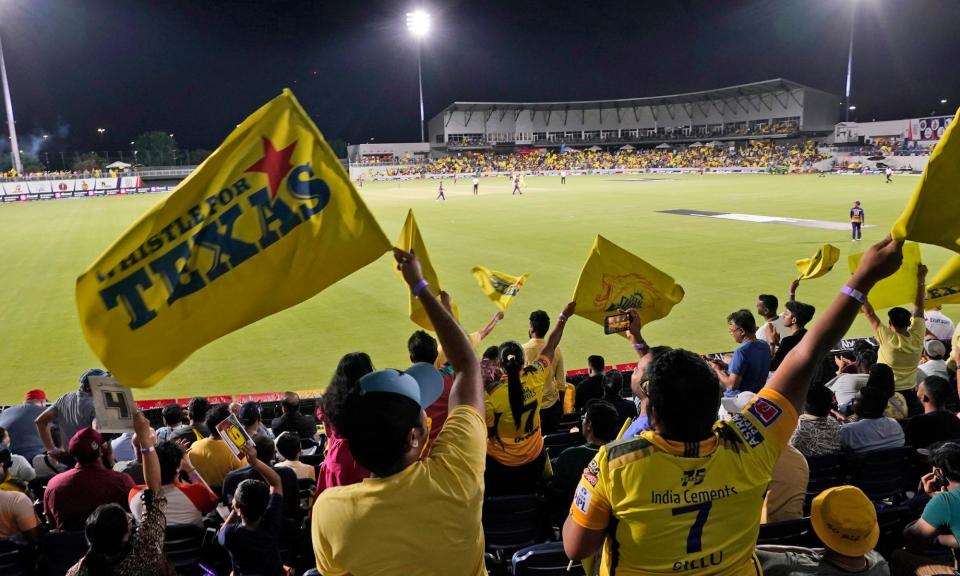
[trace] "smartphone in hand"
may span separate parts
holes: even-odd
[[[604,317],[604,334],[610,334],[624,332],[628,330],[630,325],[630,315],[626,313],[619,314]]]

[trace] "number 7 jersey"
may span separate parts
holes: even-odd
[[[586,529],[608,531],[600,573],[605,576],[684,574],[758,576],[762,573],[753,553],[758,533],[762,503],[776,463],[798,422],[795,408],[779,393],[765,387],[747,407],[730,421],[717,422],[713,436],[698,443],[668,441],[652,431],[606,444],[584,471],[571,507],[572,520]]]
[[[519,422],[515,421],[509,399],[507,376],[503,376],[500,383],[493,388],[486,396],[486,422],[488,429],[487,454],[506,466],[518,466],[531,462],[539,456],[543,449],[543,438],[540,427],[540,417],[539,413],[545,382],[550,375],[547,370],[551,361],[542,356],[534,362],[525,366],[520,372],[524,403]]]

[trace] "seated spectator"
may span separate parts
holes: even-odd
[[[229,472],[240,468],[241,464],[217,432],[208,436],[194,442],[190,448],[191,461],[209,487],[218,488],[222,486],[225,478]],[[228,409],[225,405],[219,405],[210,410],[206,419],[206,429],[215,431],[217,425],[230,416]]]
[[[30,498],[24,493],[17,491],[0,490],[0,539],[17,538],[36,543],[42,535],[42,529]]]
[[[486,422],[489,433],[487,443],[487,460],[485,474],[485,490],[487,495],[525,494],[534,492],[544,473],[546,457],[540,423],[539,403],[543,396],[546,381],[553,377],[551,364],[555,350],[561,339],[566,321],[573,312],[569,304],[561,313],[537,360],[529,364],[525,363],[524,349],[516,342],[501,343],[498,362],[505,374],[499,385],[491,389],[486,398]]]
[[[46,399],[44,391],[39,389],[27,391],[23,404],[8,407],[0,413],[0,426],[7,430],[11,438],[9,447],[14,455],[24,456],[28,463],[32,462],[34,458],[44,452],[44,446],[40,438],[35,421],[44,410]]]
[[[813,385],[809,389],[804,406],[804,413],[800,415],[797,428],[790,440],[790,444],[806,457],[820,456],[840,453],[840,435],[841,425],[830,415],[833,398],[833,393],[824,386]]]
[[[298,394],[288,391],[284,395],[281,405],[282,413],[279,417],[272,419],[271,428],[274,436],[278,437],[285,432],[292,432],[298,434],[301,439],[313,439],[317,432],[316,423],[313,417],[300,413],[300,398]]]
[[[164,514],[167,502],[159,492],[161,487],[159,466],[149,422],[139,411],[134,416],[134,424],[137,434],[142,440],[142,450],[144,454],[144,467],[148,489],[141,496],[146,511],[136,531],[132,531],[125,508],[115,503],[98,504],[87,519],[85,514],[85,533],[89,548],[84,557],[68,570],[67,576],[120,576],[124,575],[161,576],[174,573],[163,552],[166,524]],[[81,437],[91,439],[87,431],[94,432],[89,428],[78,431],[74,438]],[[79,467],[83,465],[78,454]]]
[[[949,380],[947,364],[945,360],[946,354],[946,348],[941,340],[929,339],[924,342],[923,351],[921,355],[921,362],[917,369],[925,376],[937,376]]]
[[[553,353],[552,361],[543,387],[542,398],[539,402],[540,418],[540,428],[543,434],[553,433],[556,429],[562,416],[562,406],[559,402],[559,391],[565,388],[566,378],[562,350],[556,349]],[[530,339],[522,345],[525,363],[532,364],[537,361],[546,345],[546,337],[550,329],[550,317],[544,310],[536,310],[530,314],[528,333]],[[500,357],[501,370],[506,370]]]
[[[133,432],[124,432],[119,436],[110,441],[112,452],[116,461],[120,462],[127,461],[132,461],[136,460],[136,453],[131,441],[133,436]]]
[[[895,382],[895,390],[903,394],[910,409],[910,414],[920,413],[920,407],[915,392],[917,381],[916,374],[922,351],[926,329],[924,318],[925,282],[927,267],[920,263],[917,271],[918,287],[912,313],[901,307],[891,308],[888,312],[888,324],[883,326],[868,301],[864,304],[863,311],[874,332],[879,345],[878,361],[893,368]]]
[[[443,391],[436,401],[426,408],[429,426],[428,447],[436,440],[442,428],[448,413],[448,399],[453,380],[453,371],[447,363],[438,367],[443,378],[444,387]],[[439,353],[438,341],[423,330],[418,330],[411,335],[407,342],[409,358],[412,363],[425,363],[436,366]],[[442,298],[447,299],[444,292],[440,294]]]
[[[617,433],[626,420],[631,419],[636,419],[638,416],[637,404],[632,400],[626,399],[621,396],[623,389],[623,377],[619,370],[614,369],[607,372],[603,375],[603,400],[614,406],[618,414]]]
[[[300,441],[300,437],[294,432],[283,432],[276,440],[276,446],[277,450],[284,459],[284,460],[276,465],[279,467],[291,468],[296,474],[298,480],[316,480],[316,470],[314,466],[308,465],[299,461],[302,451]]]
[[[942,312],[942,305],[937,305],[933,309],[925,311],[925,324],[927,333],[934,338],[943,342],[950,340],[955,328],[954,322]]]
[[[596,455],[600,447],[615,439],[619,429],[619,416],[614,406],[604,400],[592,399],[585,408],[581,423],[581,431],[586,441],[583,445],[566,448],[559,456],[554,467],[553,490],[562,498],[564,507],[568,506],[584,469]]]
[[[564,551],[570,559],[582,559],[597,553],[606,544],[599,571],[605,576],[616,573],[669,573],[689,561],[692,570],[721,574],[762,573],[754,555],[763,498],[782,449],[788,444],[807,394],[808,383],[825,355],[851,326],[861,305],[859,299],[841,292],[749,405],[730,420],[717,423],[720,384],[715,371],[700,356],[681,349],[662,353],[649,367],[650,420],[654,429],[604,445],[584,472],[563,528]],[[875,283],[898,269],[902,260],[902,244],[888,238],[868,249],[847,285],[852,294],[868,293]],[[639,321],[629,329],[636,339],[638,353],[650,349],[639,333]],[[697,495],[695,502],[684,504],[684,496]],[[709,515],[723,520],[711,525]]]
[[[576,385],[575,402],[575,411],[582,412],[590,400],[597,399],[602,399],[604,396],[604,386],[603,386],[605,362],[603,356],[592,355],[587,358],[588,370],[588,376],[578,384]]]
[[[130,439],[130,443],[132,447],[135,456],[132,460],[116,461],[111,468],[115,471],[127,474],[139,485],[145,484],[145,479],[143,475],[142,456],[141,448],[134,434]],[[155,446],[157,444],[156,439],[156,435],[151,429],[152,439],[151,444]]]
[[[287,516],[294,518],[301,516],[297,476],[295,471],[291,468],[274,468],[283,482],[284,494],[283,499],[285,507],[284,511]],[[248,479],[263,479],[250,462],[244,462],[242,467],[228,473],[223,482],[221,494],[221,502],[228,506],[240,483]],[[271,439],[261,435],[256,435],[253,439],[257,453],[257,460],[264,465],[272,466],[276,452],[275,444]]]
[[[757,314],[764,319],[764,323],[755,330],[755,340],[771,343],[770,336],[771,329],[776,335],[777,339],[787,337],[791,333],[785,323],[785,319],[777,312],[779,305],[779,301],[776,296],[769,294],[760,294],[756,306]]]
[[[211,430],[206,423],[206,419],[211,408],[209,401],[203,397],[194,397],[188,404],[187,410],[190,422],[188,426],[182,426],[172,432],[169,439],[175,441],[186,440],[190,446],[195,442],[211,435]]]
[[[938,376],[929,376],[917,387],[917,396],[923,407],[925,413],[912,417],[905,426],[905,441],[907,445],[917,448],[926,448],[939,441],[960,439],[960,418],[946,409],[946,403],[951,395],[951,387],[949,381]]]
[[[165,520],[167,525],[188,525],[203,526],[203,517],[215,509],[219,501],[217,495],[212,492],[192,466],[188,455],[174,442],[164,441],[155,446],[160,474],[160,488],[158,492],[166,501]],[[130,509],[135,520],[141,524],[147,511],[143,494],[149,489],[144,485],[138,485],[130,492],[129,501]],[[180,482],[178,477],[181,470],[188,475],[189,483]]]
[[[836,403],[841,412],[845,413],[848,407],[853,401],[860,389],[866,385],[872,367],[876,364],[877,356],[873,350],[864,350],[857,354],[856,361],[852,366],[856,369],[854,373],[845,372],[841,371],[835,378],[826,383],[826,387],[832,391],[836,398]]]
[[[810,520],[815,534],[824,545],[823,549],[810,549],[780,546],[758,546],[757,553],[765,576],[838,575],[855,574],[869,576],[889,576],[890,570],[886,560],[874,549],[879,539],[880,532],[875,508],[860,489],[853,486],[840,486],[825,490],[814,499],[811,507]]]
[[[267,480],[247,479],[240,483],[232,500],[232,510],[218,532],[217,540],[230,554],[235,575],[282,576],[286,574],[280,556],[280,540],[284,490],[280,477],[270,466],[258,460],[257,451],[249,446],[243,446],[243,452],[254,473]]]
[[[782,319],[784,325],[789,334],[781,339],[779,335],[775,330],[772,323],[767,324],[767,341],[773,353],[773,358],[771,362],[771,370],[776,370],[790,351],[800,342],[806,332],[806,325],[812,320],[815,313],[815,307],[792,299],[784,305],[786,309],[783,314]]]
[[[921,478],[920,488],[924,495],[931,497],[924,508],[920,519],[906,527],[903,534],[907,553],[896,553],[893,559],[895,567],[899,573],[921,573],[917,569],[922,566],[926,567],[922,573],[928,574],[951,574],[954,566],[944,566],[938,570],[937,561],[924,556],[933,543],[948,548],[956,548],[960,539],[960,443],[946,442],[931,449],[929,459],[932,470]]]
[[[43,498],[45,514],[56,530],[82,530],[90,513],[103,504],[115,503],[126,509],[128,505],[128,494],[135,484],[130,476],[105,468],[101,460],[105,444],[100,433],[89,427],[78,430],[70,440],[68,446],[68,454],[78,462],[74,468],[54,476],[47,485]]]
[[[715,361],[712,365],[723,388],[725,397],[734,397],[740,392],[747,391],[756,393],[764,386],[769,374],[771,359],[770,349],[767,343],[756,339],[754,335],[756,328],[754,317],[748,310],[742,309],[730,314],[727,318],[729,332],[733,338],[740,345],[735,351],[727,369]]]
[[[895,391],[895,385],[894,374],[892,370],[888,365],[882,364],[875,364],[871,369],[865,387],[869,387],[876,388],[882,391],[887,400],[887,405],[883,412],[885,416],[899,420],[904,419],[908,417],[908,404],[903,394]]]
[[[761,512],[761,523],[773,523],[803,518],[803,508],[809,476],[809,469],[805,456],[790,444],[784,447],[776,464],[773,469],[772,478],[766,494]]]
[[[342,425],[338,429],[348,440],[356,460],[377,476],[361,483],[329,489],[318,496],[312,514],[312,537],[318,572],[325,574],[406,574],[413,566],[422,575],[481,574],[485,571],[481,517],[486,430],[483,417],[484,403],[479,364],[469,340],[451,314],[441,305],[423,278],[417,256],[394,248],[394,256],[407,284],[422,304],[454,369],[448,418],[429,456],[419,458],[426,436],[424,408],[441,392],[443,382],[435,370],[418,365],[407,372],[385,370],[348,382],[339,403],[323,408]],[[426,528],[399,537],[397,526]]]
[[[883,415],[887,400],[883,392],[878,388],[867,386],[860,391],[854,402],[854,414],[858,417],[857,421],[845,424],[841,427],[840,436],[841,447],[844,452],[860,453],[875,450],[902,447],[905,443],[903,430],[896,420]]]
[[[162,418],[165,425],[156,430],[156,434],[158,443],[168,441],[179,430],[185,427],[182,422],[183,419],[181,407],[175,403],[165,405],[162,411]]]
[[[484,351],[481,361],[481,376],[486,391],[499,383],[501,378],[502,374],[498,361],[498,346],[490,346]],[[570,410],[572,413],[574,399],[571,394]],[[566,396],[564,402],[567,403]]]
[[[241,424],[245,429],[248,435],[252,438],[259,435],[272,439],[273,435],[271,431],[262,424],[260,408],[258,403],[253,401],[243,402],[238,411],[238,418]]]
[[[8,462],[7,471],[7,477],[3,479],[3,483],[9,480],[25,485],[36,478],[36,472],[32,466],[24,456],[14,453],[11,447],[12,440],[8,431],[4,428],[0,426],[0,450],[6,450],[8,455],[4,460]]]
[[[365,352],[345,354],[340,360],[333,376],[321,399],[320,418],[323,422],[327,439],[327,450],[319,471],[316,494],[318,495],[328,488],[336,486],[355,484],[370,476],[370,472],[361,466],[353,457],[346,439],[338,432],[343,422],[339,421],[340,412],[337,408],[343,404],[345,398],[353,393],[357,383],[364,375],[373,372],[372,362]]]
[[[69,467],[74,463],[63,446],[56,445],[50,429],[54,424],[59,431],[59,438],[61,443],[69,442],[78,431],[84,428],[92,426],[95,418],[95,412],[93,400],[90,390],[89,378],[96,376],[109,376],[108,372],[96,368],[86,370],[79,378],[80,386],[78,390],[69,392],[63,395],[52,405],[47,408],[37,417],[35,424],[46,453],[54,460],[61,462]]]

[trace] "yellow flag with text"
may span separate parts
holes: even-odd
[[[83,334],[96,355],[123,385],[136,387],[152,386],[198,349],[224,335],[305,300],[380,257],[392,247],[325,140],[291,92],[286,90],[245,119],[196,170],[117,239],[77,280],[76,299]]]
[[[439,297],[441,287],[436,273],[430,261],[428,253],[411,208],[408,213],[400,235],[395,245],[406,251],[413,251],[420,262],[424,278],[429,284],[432,292]],[[419,300],[411,294],[409,298],[409,316],[413,322],[428,330],[435,330]],[[459,318],[457,305],[452,305],[454,317]]]
[[[934,275],[927,288],[925,308],[930,309],[940,305],[952,303],[960,303],[960,256],[954,256],[948,260],[938,272]]]
[[[506,309],[527,281],[528,275],[515,276],[480,266],[475,266],[471,271],[481,289],[493,303],[502,310]]]
[[[892,235],[895,239],[903,239],[941,246],[955,252],[960,252],[960,200],[957,195],[960,188],[960,134],[954,134],[960,121],[960,110],[956,115],[939,140],[925,167],[922,177],[904,211],[893,226]]]
[[[833,267],[839,259],[839,248],[826,243],[813,257],[797,260],[795,264],[799,274],[797,280],[804,280],[814,279],[822,276],[831,271]]]
[[[903,247],[903,258],[901,266],[894,274],[878,282],[871,290],[868,295],[869,301],[874,308],[881,309],[907,304],[915,301],[918,287],[917,270],[921,260],[920,244],[914,243],[905,243]],[[864,252],[848,255],[848,265],[851,273],[855,272]]]
[[[576,314],[602,325],[605,317],[630,308],[637,308],[644,324],[665,317],[684,296],[684,290],[673,278],[640,258],[598,235],[580,274],[573,298],[576,303]]]

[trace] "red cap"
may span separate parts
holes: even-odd
[[[29,401],[34,400],[45,401],[46,397],[45,392],[41,389],[34,389],[28,391],[25,396],[25,400]]]
[[[90,460],[94,458],[99,448],[103,442],[101,434],[97,431],[90,427],[79,429],[70,440],[68,446],[68,453],[79,460]]]

